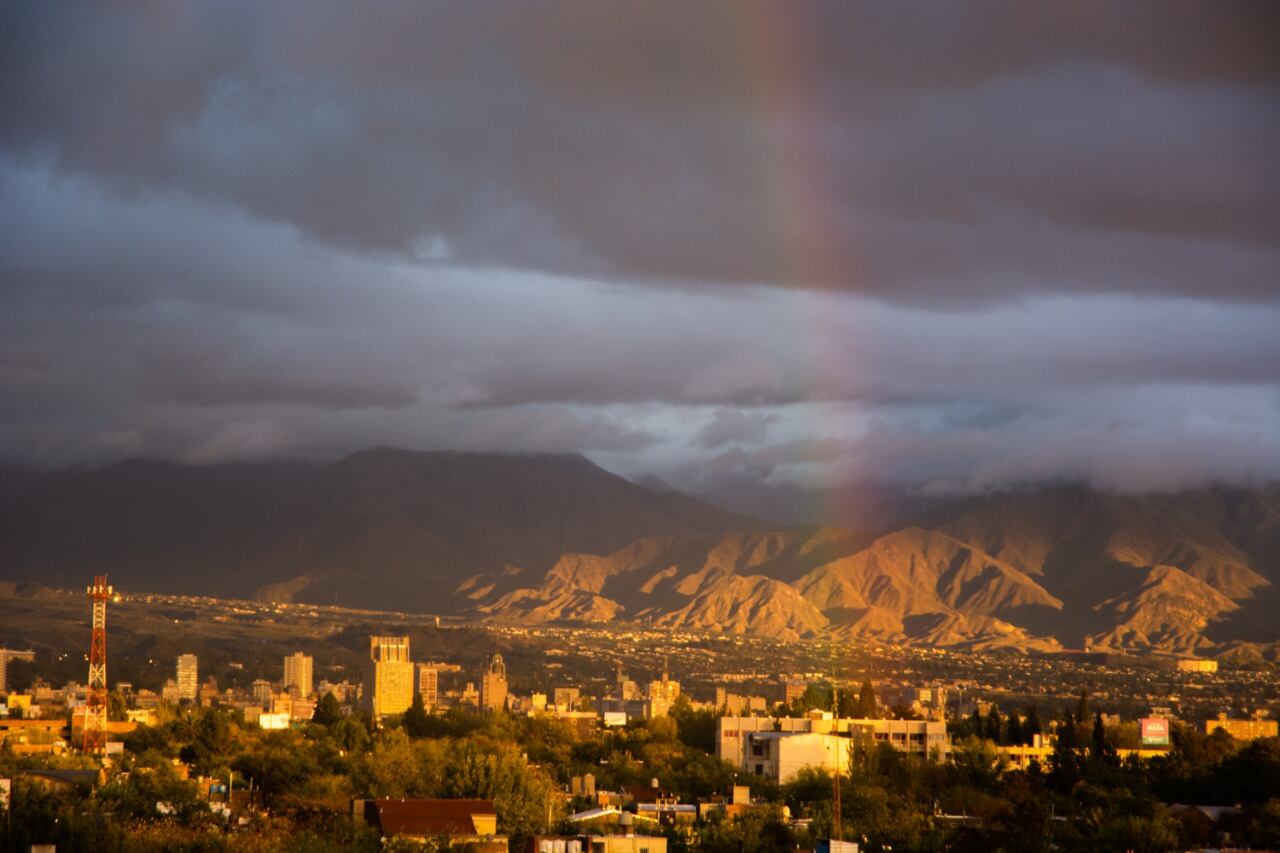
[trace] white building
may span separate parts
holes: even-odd
[[[717,741],[717,756],[754,775],[765,775],[785,783],[803,766],[824,767],[829,770],[847,768],[849,746],[854,737],[869,745],[888,744],[900,751],[939,760],[949,755],[950,747],[945,722],[916,720],[832,719],[830,714],[816,715],[801,718],[720,717]]]
[[[768,777],[782,783],[790,781],[805,767],[823,768],[831,772],[844,772],[848,769],[850,738],[838,735],[821,733],[797,733],[765,731],[746,733],[744,740],[746,754],[742,766],[749,774]]]

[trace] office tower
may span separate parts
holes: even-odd
[[[432,666],[424,665],[418,665],[418,692],[421,694],[424,706],[429,710],[438,704],[438,669]]]
[[[404,713],[412,704],[414,691],[414,666],[409,657],[409,638],[405,636],[370,636],[370,659],[366,666],[365,686],[363,700],[365,708],[376,719],[384,715]]]
[[[481,707],[488,710],[499,710],[505,708],[507,695],[507,682],[505,664],[500,654],[495,654],[483,674],[481,684]]]
[[[287,693],[295,688],[299,696],[305,698],[313,692],[313,660],[311,656],[297,652],[284,658],[283,688]]]
[[[197,701],[199,692],[198,669],[197,655],[192,654],[185,654],[178,657],[177,661],[176,674],[177,695],[180,700]]]

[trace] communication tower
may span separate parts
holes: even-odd
[[[95,576],[93,584],[86,589],[92,604],[92,636],[89,660],[86,714],[84,720],[83,751],[89,754],[102,754],[105,750],[107,735],[107,712],[108,696],[106,670],[106,603],[113,593],[112,587],[108,585],[106,575]]]

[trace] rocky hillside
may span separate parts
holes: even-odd
[[[568,554],[543,576],[512,572],[499,579],[471,578],[462,587],[476,612],[489,617],[525,621],[630,619],[664,626],[752,632],[791,638],[829,634],[868,640],[974,647],[1155,649],[1181,653],[1212,653],[1280,640],[1272,614],[1280,611],[1280,488],[1254,490],[1216,489],[1161,496],[1116,496],[1075,487],[961,500],[871,541],[846,531],[824,528],[688,539],[649,539],[606,555]]]

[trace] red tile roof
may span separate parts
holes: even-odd
[[[468,836],[477,834],[472,815],[496,815],[493,801],[487,800],[452,799],[378,799],[373,801],[381,831],[388,835],[405,835],[419,837],[450,836]]]

